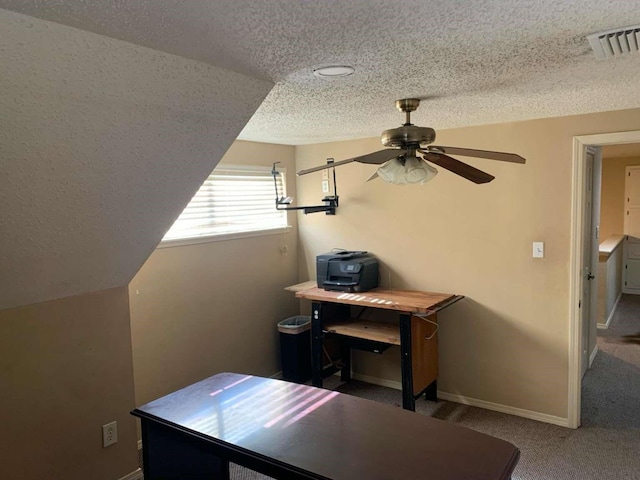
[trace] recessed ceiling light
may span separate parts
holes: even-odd
[[[313,74],[321,78],[336,77],[350,76],[356,70],[350,66],[328,66],[323,68],[314,69]]]

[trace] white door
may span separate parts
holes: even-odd
[[[592,314],[592,293],[596,293],[596,287],[592,287],[592,283],[595,278],[593,264],[594,251],[597,247],[596,230],[593,218],[593,179],[595,151],[588,147],[585,157],[586,162],[585,167],[585,189],[584,193],[585,203],[585,208],[583,214],[583,248],[582,269],[583,273],[582,286],[582,296],[580,301],[581,319],[581,373],[583,376],[589,365],[590,349],[589,351],[591,324],[595,317],[595,310]]]
[[[625,191],[624,232],[626,236],[623,251],[624,255],[623,282],[622,292],[632,294],[640,294],[640,166],[626,166]]]
[[[640,294],[640,239],[635,237],[625,236],[625,239],[623,247],[624,261],[625,264],[623,270],[623,284],[622,289],[623,293],[634,294]]]
[[[598,300],[598,277],[599,255],[599,246],[600,240],[599,233],[600,229],[602,181],[602,148],[590,146],[587,150],[587,156],[593,155],[592,202],[591,245],[591,271],[595,278],[590,281],[590,302],[589,325],[589,342],[588,346],[589,368],[594,359],[593,354],[597,345]]]

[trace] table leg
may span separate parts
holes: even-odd
[[[323,371],[323,352],[322,354],[323,338],[322,328],[323,322],[323,305],[319,302],[312,302],[311,329],[311,350],[312,385],[316,387],[322,387],[323,383],[322,373]]]
[[[413,394],[412,350],[411,347],[411,316],[407,314],[400,314],[399,327],[400,325],[401,351],[402,390],[403,409],[415,411],[415,400]]]
[[[143,450],[143,468],[145,480],[180,480],[184,479],[195,480],[229,480],[229,464],[228,460],[216,456],[212,451],[211,445],[193,436],[177,430],[148,420],[141,419]]]
[[[434,380],[425,390],[425,399],[429,401],[433,401],[436,402],[438,401],[437,394],[437,380]]]
[[[342,341],[340,346],[341,352],[341,360],[342,364],[341,375],[341,381],[346,382],[351,382],[351,349],[349,343],[346,341]]]

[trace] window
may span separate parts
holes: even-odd
[[[276,211],[275,202],[276,194],[271,168],[254,166],[238,166],[218,165],[205,181],[173,225],[164,236],[163,242],[186,239],[193,239],[245,232],[253,232],[285,228],[287,224],[287,211]],[[276,177],[279,194],[285,195],[284,171]]]

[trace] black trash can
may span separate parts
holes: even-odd
[[[303,383],[310,379],[311,375],[311,318],[308,316],[296,316],[285,319],[277,324],[280,338],[281,355],[281,359],[283,379],[289,381],[299,383]]]

